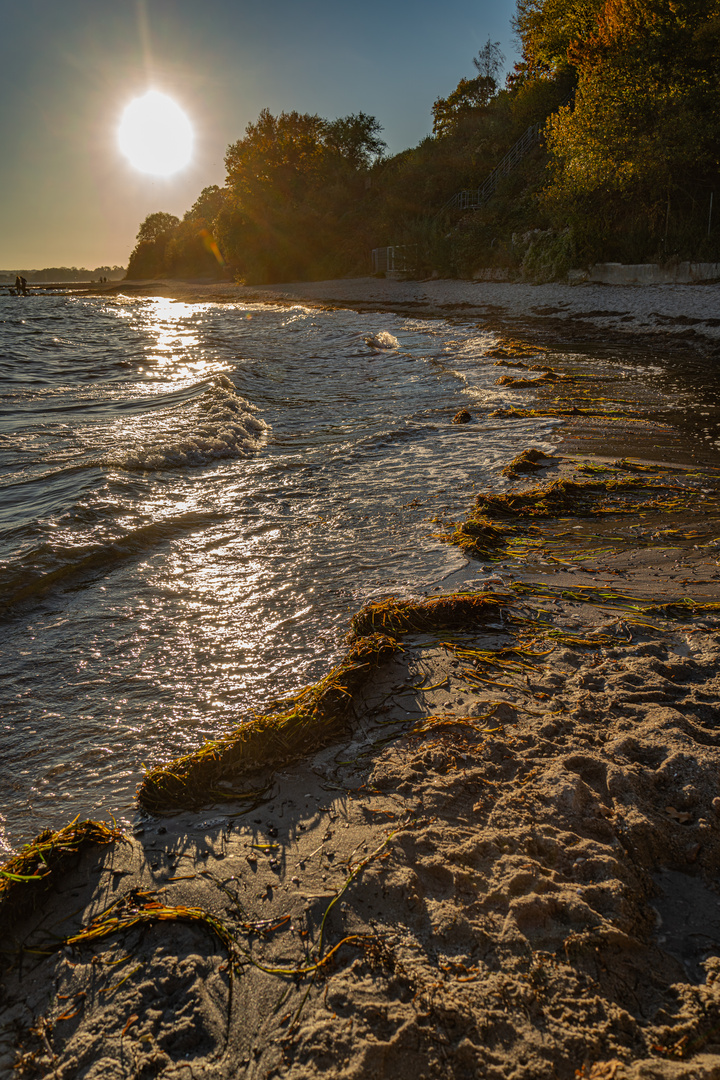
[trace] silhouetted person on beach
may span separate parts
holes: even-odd
[[[15,281],[15,287],[16,295],[20,295],[22,290],[22,285],[20,276],[18,274]]]
[[[22,295],[26,296],[28,295],[27,288],[27,282],[25,278],[21,276],[20,279],[21,287],[22,291]]]

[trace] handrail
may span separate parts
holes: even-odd
[[[452,208],[467,209],[474,209],[484,204],[494,193],[500,180],[515,168],[518,163],[541,138],[541,125],[537,123],[529,126],[523,134],[486,178],[484,182],[476,189],[465,189],[457,193],[445,203],[436,216],[440,216],[444,211]]]
[[[452,196],[441,208],[435,216],[435,220],[447,210],[454,208],[465,209],[475,209],[483,205],[494,193],[500,180],[517,166],[519,162],[542,137],[542,127],[540,123],[531,124],[508,152],[477,189],[465,189]],[[573,87],[553,111],[557,111],[566,105],[574,103],[575,87]]]

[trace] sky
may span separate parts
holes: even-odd
[[[12,270],[62,266],[126,265],[140,224],[148,214],[162,209],[181,217],[205,186],[224,183],[224,153],[263,109],[317,113],[329,119],[362,111],[378,118],[391,154],[413,146],[432,131],[432,101],[454,89],[460,78],[476,75],[471,61],[488,38],[500,42],[508,71],[518,56],[511,25],[516,0],[225,0],[0,0],[0,268]],[[161,178],[137,172],[119,152],[117,132],[124,107],[151,87],[172,97],[189,115],[196,137],[191,164],[171,177]]]

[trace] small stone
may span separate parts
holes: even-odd
[[[467,409],[463,408],[457,412],[453,418],[452,423],[455,424],[464,424],[470,422],[472,418],[470,413]]]
[[[720,797],[715,797],[712,801],[712,808],[716,814],[720,814]]]
[[[699,853],[701,849],[701,845],[698,843],[689,846],[686,850],[686,858],[687,862],[691,863],[695,862]]]

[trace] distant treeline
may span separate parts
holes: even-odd
[[[97,280],[102,277],[106,277],[111,280],[122,280],[126,274],[126,268],[119,266],[103,266],[90,270],[86,268],[68,267],[54,267],[37,270],[8,270],[0,271],[0,280],[14,282],[16,276],[25,277],[28,282],[67,282]]]
[[[361,113],[330,121],[313,114],[264,112],[227,151],[225,185],[205,188],[182,220],[163,212],[150,215],[141,226],[128,266],[128,277],[234,276],[253,283],[367,273],[371,248],[391,244],[410,244],[417,275],[468,276],[481,267],[504,267],[533,280],[549,280],[597,260],[635,262],[720,258],[720,0],[518,0],[514,26],[522,45],[522,58],[500,87],[503,55],[490,39],[474,60],[476,72],[433,105],[433,132],[416,147],[389,157],[376,119]],[[529,126],[539,124],[544,137],[503,181],[487,204],[471,211],[443,207],[458,190],[477,188]]]

